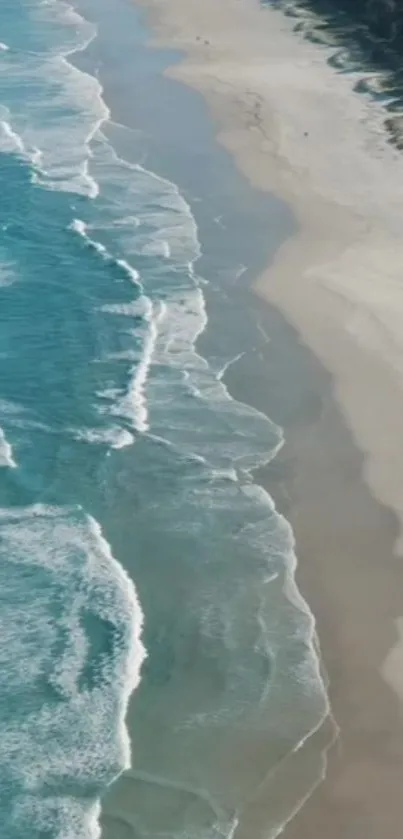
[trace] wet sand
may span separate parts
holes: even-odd
[[[325,835],[331,839],[374,839],[380,836],[399,839],[402,824],[401,787],[403,772],[403,736],[401,704],[381,675],[387,661],[395,673],[399,671],[399,660],[393,663],[390,652],[396,642],[395,618],[401,613],[402,567],[393,556],[394,539],[398,537],[398,524],[394,514],[375,500],[362,482],[363,459],[355,448],[333,399],[329,398],[313,421],[289,434],[284,457],[292,461],[293,480],[288,482],[289,516],[295,531],[299,562],[297,580],[315,613],[323,660],[328,674],[330,701],[340,734],[328,756],[327,778],[285,831],[286,839],[319,838]]]
[[[398,621],[403,612],[403,570],[400,550],[403,515],[403,447],[401,443],[401,418],[403,414],[403,347],[400,335],[403,295],[400,286],[402,200],[399,187],[403,163],[385,143],[376,109],[350,95],[350,81],[335,75],[315,46],[299,42],[279,13],[260,10],[248,0],[169,0],[144,0],[162,44],[184,49],[188,57],[171,74],[204,93],[217,121],[218,139],[233,153],[240,168],[255,185],[287,199],[300,224],[299,234],[281,247],[274,262],[260,278],[255,291],[282,310],[299,335],[328,372],[315,393],[309,393],[310,411],[281,416],[281,403],[268,373],[268,414],[285,427],[287,443],[282,453],[261,477],[294,526],[299,560],[298,582],[316,616],[323,661],[329,680],[330,698],[339,733],[330,753],[326,778],[283,832],[288,839],[319,838],[325,833],[332,839],[397,839],[401,834],[401,787],[403,776],[403,655]],[[264,837],[267,802],[263,788],[236,836]],[[227,379],[234,396],[247,396],[239,365]],[[272,367],[281,364],[282,340],[270,348]],[[261,408],[266,400],[257,389],[253,398],[253,383],[247,397]],[[302,748],[320,749],[321,731]],[[290,366],[289,383],[292,388],[293,370]]]

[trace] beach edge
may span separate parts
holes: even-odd
[[[400,730],[403,686],[399,677],[403,646],[399,630],[400,604],[395,596],[388,602],[397,572],[396,557],[401,551],[403,510],[398,481],[402,459],[396,418],[403,410],[403,394],[392,367],[383,353],[376,354],[348,328],[351,301],[339,290],[318,281],[318,271],[350,252],[356,241],[362,242],[372,231],[372,226],[354,209],[317,192],[282,153],[278,141],[279,114],[274,121],[269,105],[253,81],[260,58],[251,59],[250,44],[267,36],[267,30],[259,32],[265,11],[242,0],[224,0],[218,11],[210,0],[199,10],[196,3],[171,0],[169,11],[162,0],[134,0],[144,10],[155,37],[154,45],[178,50],[183,58],[167,69],[166,74],[204,95],[215,123],[217,141],[233,156],[238,168],[254,187],[287,201],[298,223],[297,233],[279,246],[273,261],[254,283],[254,292],[284,315],[332,378],[332,391],[341,424],[352,439],[357,450],[356,477],[365,486],[366,523],[371,515],[381,534],[374,549],[386,557],[386,575],[381,594],[381,612],[386,623],[377,632],[377,651],[366,665],[372,690],[367,735],[378,734],[381,712],[388,714],[388,738]],[[336,635],[340,634],[333,620],[343,620],[347,592],[335,598],[314,582],[312,568],[320,572],[320,565],[311,562],[306,537],[324,481],[324,467],[301,456],[301,439],[291,433],[288,437],[288,450],[292,450],[300,487],[305,477],[311,481],[313,508],[308,509],[295,498],[290,520],[296,535],[298,559],[297,580],[315,614],[325,665],[330,677],[331,700],[338,720],[347,727],[343,738],[356,740],[358,722],[354,715],[350,725],[344,712],[352,696],[340,696],[340,660],[347,638],[331,637],[330,626]],[[325,830],[330,812],[335,819],[334,836],[345,835],[346,824],[334,812],[334,787],[352,775],[352,791],[344,790],[338,805],[355,800],[372,838],[384,824],[371,823],[371,799],[354,772],[360,768],[361,758],[343,742],[344,757],[340,757],[339,743],[322,789],[284,831],[287,837],[311,835],[313,820]],[[383,803],[393,814],[387,820],[393,838],[399,793],[395,771],[375,752],[369,777],[381,786]],[[224,26],[232,12],[247,43],[237,56]],[[392,747],[393,759],[401,766],[403,759],[400,746]],[[395,467],[389,474],[391,431],[393,436]],[[235,61],[238,57],[243,69],[245,60],[251,72],[242,78]],[[355,560],[354,551],[363,549],[355,537],[349,551],[349,559]],[[345,526],[342,514],[336,516],[332,530]],[[340,452],[333,451],[333,463],[326,459],[326,469],[336,465]],[[363,650],[361,643],[357,645],[346,669]],[[375,579],[371,607],[378,610]],[[365,711],[361,687],[357,715]],[[382,424],[384,405],[389,407],[387,425]],[[320,424],[326,438],[326,414]],[[328,607],[333,612],[330,624],[325,614]],[[287,27],[277,14],[277,27]],[[349,585],[348,575],[341,580],[341,586]],[[374,528],[369,526],[368,533],[374,537]],[[385,788],[392,781],[392,792]]]

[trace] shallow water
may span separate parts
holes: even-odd
[[[263,490],[254,485],[251,471],[274,457],[283,440],[282,430],[263,414],[231,398],[222,380],[226,367],[251,342],[252,316],[236,307],[238,282],[251,244],[234,252],[215,244],[225,226],[211,222],[211,209],[239,190],[223,163],[223,191],[209,204],[209,189],[189,180],[187,197],[167,174],[179,168],[173,130],[154,139],[142,104],[135,127],[136,100],[127,99],[124,32],[138,45],[138,66],[155,76],[155,109],[162,56],[144,46],[145,34],[131,5],[115,5],[113,28],[108,4],[83,3],[78,11],[60,1],[19,0],[1,7],[0,172],[3,187],[0,209],[0,481],[2,574],[2,653],[0,799],[4,838],[72,839],[99,836],[100,799],[110,782],[132,762],[130,802],[127,806],[123,779],[106,806],[105,832],[114,831],[123,811],[132,813],[130,835],[215,836],[232,834],[240,810],[266,778],[321,722],[328,708],[313,642],[313,618],[293,584],[295,562],[292,532]],[[145,645],[147,656],[130,716],[133,757],[125,721],[128,701],[139,680]],[[271,811],[270,835],[275,836],[287,814],[283,806]],[[273,242],[287,215],[280,204],[273,216]],[[297,790],[301,798],[316,778],[307,775]],[[204,329],[209,338],[202,356],[195,345]],[[102,97],[101,77],[109,78],[108,107]],[[201,208],[197,225],[190,201]],[[126,101],[130,120],[121,126]]]

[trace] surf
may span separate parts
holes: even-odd
[[[294,584],[295,555],[292,531],[268,494],[255,485],[253,470],[269,462],[283,445],[283,430],[260,412],[232,398],[223,377],[235,360],[232,351],[214,366],[200,351],[198,343],[208,324],[204,277],[198,273],[203,248],[193,210],[174,182],[119,154],[108,137],[111,117],[99,78],[74,66],[74,58],[93,43],[98,28],[66,4],[22,4],[20,29],[5,28],[4,75],[0,94],[6,105],[2,173],[8,186],[1,251],[13,281],[0,286],[0,308],[5,326],[1,346],[3,393],[14,407],[19,422],[4,424],[7,467],[0,471],[1,519],[9,593],[10,656],[4,664],[21,669],[9,687],[15,691],[15,716],[3,721],[4,776],[11,772],[17,748],[22,757],[13,776],[10,836],[35,829],[57,837],[99,836],[100,798],[132,761],[127,728],[128,700],[133,693],[138,714],[131,721],[138,806],[145,811],[159,788],[184,790],[182,752],[194,756],[200,731],[211,747],[207,759],[201,749],[198,770],[209,788],[218,727],[222,724],[235,734],[242,726],[253,734],[263,724],[272,695],[274,720],[287,687],[301,699],[301,714],[282,737],[292,739],[291,752],[320,725],[329,710],[316,647],[314,619]],[[231,765],[209,793],[217,814],[228,811]],[[262,778],[258,769],[244,780],[248,795]],[[149,774],[152,798],[141,795],[141,777]],[[295,649],[300,670],[287,663],[290,648]],[[188,679],[188,660],[195,664],[195,680]],[[224,675],[222,694],[217,689],[217,670]],[[156,743],[153,714],[162,729]],[[286,681],[275,681],[276,664]],[[156,816],[164,820],[164,798]],[[19,215],[22,206],[29,207],[29,217]]]

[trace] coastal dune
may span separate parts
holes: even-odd
[[[204,94],[215,119],[218,139],[234,157],[240,169],[255,187],[278,195],[291,206],[299,227],[295,235],[284,243],[255,286],[257,294],[280,309],[331,376],[335,410],[325,399],[319,417],[289,432],[284,457],[291,460],[295,471],[288,513],[296,535],[300,586],[315,614],[333,711],[340,730],[330,758],[326,779],[283,832],[288,839],[327,835],[336,839],[357,837],[396,839],[401,835],[401,786],[403,775],[403,650],[401,617],[403,613],[403,456],[402,435],[403,399],[403,283],[402,279],[403,157],[387,142],[382,106],[353,92],[352,74],[340,74],[327,63],[328,49],[303,40],[280,10],[260,7],[252,0],[143,0],[158,44],[183,50],[184,56],[168,73]],[[249,836],[265,835],[258,805],[248,828]],[[346,439],[352,437],[357,450],[352,458]]]

